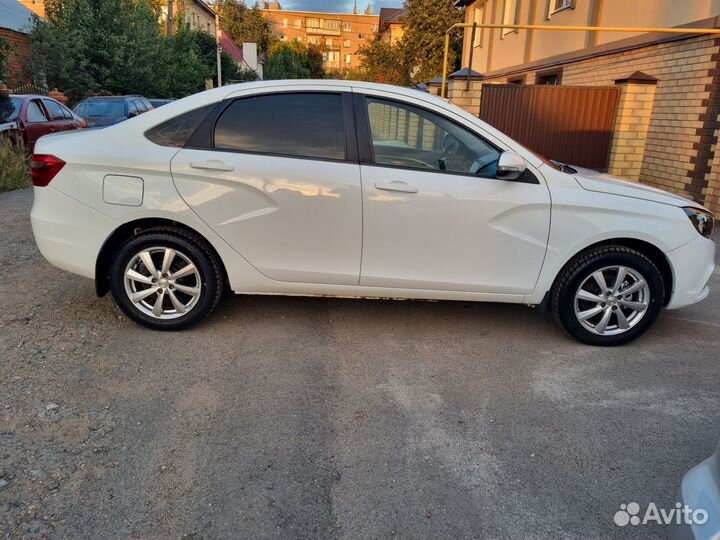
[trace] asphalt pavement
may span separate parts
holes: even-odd
[[[205,323],[182,333],[160,333],[141,328],[124,317],[110,297],[96,298],[92,281],[51,268],[35,248],[29,221],[31,190],[0,194],[0,534],[10,538],[472,538],[484,539],[664,538],[668,530],[658,525],[617,527],[613,514],[630,501],[672,509],[683,472],[712,453],[720,438],[720,272],[713,275],[711,296],[699,305],[662,314],[657,324],[642,339],[621,348],[592,348],[573,341],[547,316],[522,306],[496,304],[230,296]]]

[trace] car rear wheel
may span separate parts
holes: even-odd
[[[132,238],[121,247],[111,263],[110,282],[113,297],[120,308],[132,319],[149,328],[165,330],[178,330],[187,328],[206,318],[216,306],[222,294],[222,276],[216,256],[195,239],[178,231],[164,231],[150,232]]]
[[[568,333],[580,341],[588,344],[606,346],[621,345],[638,337],[654,323],[664,303],[664,286],[662,276],[653,262],[637,251],[621,246],[602,246],[581,254],[563,270],[552,291],[552,307],[555,318]]]

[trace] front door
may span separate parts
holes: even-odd
[[[232,100],[216,119],[213,139],[208,148],[182,148],[171,162],[173,178],[180,194],[200,217],[265,276],[278,281],[346,285],[357,285],[359,280],[362,225],[360,169],[357,159],[346,148],[346,123],[352,115],[351,99],[343,97],[343,93],[297,92],[249,96]]]
[[[364,220],[361,284],[366,286],[505,294],[527,294],[533,290],[545,255],[550,223],[550,196],[542,177],[529,170],[516,182],[496,178],[497,161],[503,149],[477,132],[438,112],[377,95],[355,98],[361,146]]]

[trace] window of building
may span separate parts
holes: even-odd
[[[28,105],[27,112],[27,116],[28,122],[33,123],[45,122],[48,120],[44,111],[38,100],[32,100]]]
[[[518,25],[518,0],[504,0],[503,23],[504,24]],[[506,35],[513,32],[517,32],[517,29],[503,28],[502,31],[502,36]]]
[[[340,58],[340,54],[339,51],[328,51],[327,53],[326,60],[329,62],[339,62]]]
[[[374,33],[376,33],[377,32],[379,28],[378,24],[373,24],[371,27],[371,31]]]
[[[358,37],[359,39],[363,40],[367,38],[367,35],[365,34],[359,34]]]
[[[570,9],[575,7],[575,0],[550,0],[548,18],[555,13],[566,9]]]
[[[320,42],[318,37],[316,36],[308,36],[308,38],[307,39],[309,44],[318,45],[319,43]]]
[[[541,85],[560,85],[562,76],[562,70],[554,70],[552,71],[542,72],[537,74],[536,79],[536,84]]]
[[[343,21],[342,26],[343,31],[352,31],[352,24],[349,22],[344,22]]]
[[[311,29],[321,28],[320,27],[320,19],[314,18],[307,18],[306,21],[306,28]]]
[[[473,18],[473,22],[477,24],[483,24],[484,22],[485,3],[478,3],[474,8]],[[483,35],[483,28],[476,28],[475,37],[473,44],[473,47],[482,47]]]
[[[522,75],[522,76],[508,78],[508,84],[512,84],[521,85],[525,84],[526,79],[526,75]]]
[[[341,26],[341,20],[326,19],[324,20],[323,21],[323,28],[327,30],[331,30],[336,32],[340,32]]]
[[[214,134],[214,147],[219,150],[229,150],[339,160],[345,159],[345,140],[341,94],[307,93],[284,94],[257,96],[236,100],[224,111],[217,122]]]
[[[287,28],[288,26],[288,19],[284,18],[282,21],[282,24],[283,28]]]
[[[343,41],[343,47],[349,48],[350,46],[351,48],[351,44],[350,40],[347,39]]]
[[[301,28],[302,26],[302,19],[296,19],[294,22],[295,29],[296,28]]]
[[[325,44],[329,47],[332,47],[334,43],[332,38],[326,38]]]
[[[345,63],[347,64],[351,64],[352,62],[352,55],[350,54],[346,54],[345,57]]]
[[[413,169],[443,171],[495,178],[500,151],[480,137],[439,115],[417,107],[396,102],[373,98],[366,99],[375,163],[379,164]]]

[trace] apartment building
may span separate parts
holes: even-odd
[[[357,54],[358,49],[369,40],[373,39],[379,30],[380,17],[372,14],[370,4],[364,13],[358,13],[357,6],[352,14],[331,13],[283,10],[278,2],[265,2],[261,11],[270,22],[274,33],[279,39],[290,41],[294,40],[309,44],[313,44],[322,47],[326,69],[346,70],[360,68],[360,59]]]
[[[473,40],[472,28],[464,29],[462,67],[473,66],[472,83],[456,90],[449,97],[475,114],[479,112],[483,84],[496,83],[575,86],[617,86],[621,89],[614,143],[624,138],[632,143],[610,171],[691,197],[720,213],[720,154],[716,149],[720,128],[720,39],[715,35],[492,29],[477,29]],[[541,25],[550,28],[557,26],[648,27],[657,28],[681,27],[714,28],[720,27],[720,0],[511,0],[456,0],[456,6],[465,8],[465,23]]]

